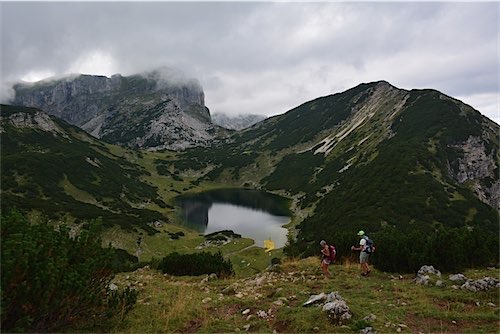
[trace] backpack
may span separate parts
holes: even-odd
[[[373,240],[372,240],[367,236],[362,237],[366,240],[366,245],[365,243],[366,248],[365,248],[364,252],[369,253],[369,254],[375,252],[375,248]]]
[[[330,258],[331,262],[334,262],[336,258],[336,250],[335,246],[331,245],[329,245]]]

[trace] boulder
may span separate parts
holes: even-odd
[[[349,320],[352,316],[349,308],[346,302],[338,292],[332,292],[328,294],[322,293],[316,295],[312,295],[302,306],[308,306],[314,304],[322,305],[322,311],[327,313],[327,315],[330,321],[335,324],[340,325],[344,322]]]
[[[323,306],[322,310],[327,313],[329,320],[335,324],[341,324],[346,321],[350,319],[352,316],[349,308],[345,301],[340,299],[332,302],[328,302]]]
[[[419,270],[415,279],[414,280],[417,284],[428,285],[434,285],[441,277],[441,272],[433,267],[434,266],[423,265]]]
[[[484,277],[484,278],[476,280],[472,280],[470,279],[465,282],[461,287],[461,289],[466,289],[473,292],[484,291],[488,290],[492,288],[498,287],[498,286],[500,282],[498,279],[490,277]]]
[[[453,282],[462,284],[468,279],[462,274],[461,273],[457,274],[449,275],[449,280],[453,281]]]
[[[327,299],[327,295],[324,293],[322,293],[318,295],[312,295],[303,305],[303,306],[307,306],[324,301]]]

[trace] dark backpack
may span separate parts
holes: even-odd
[[[331,245],[329,245],[330,258],[331,262],[334,262],[336,258],[336,250],[335,246]]]
[[[374,242],[367,236],[362,237],[366,240],[366,245],[365,243],[366,248],[365,248],[364,252],[369,253],[373,253],[375,250]]]

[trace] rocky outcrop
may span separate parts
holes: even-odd
[[[20,113],[15,113],[7,117],[7,121],[12,125],[17,128],[21,129],[25,128],[41,130],[41,131],[50,132],[56,135],[64,133],[64,132],[46,113],[40,112],[30,113],[18,112]]]
[[[335,324],[341,324],[351,319],[352,315],[348,306],[346,302],[338,292],[332,292],[329,294],[322,293],[318,295],[312,295],[302,306],[322,305],[322,311],[326,313],[330,321]]]
[[[56,80],[48,80],[30,84],[18,84],[13,87],[16,93],[13,104],[38,108],[83,129],[95,137],[104,139],[109,142],[131,147],[155,150],[162,149],[182,149],[193,146],[205,145],[213,139],[220,129],[211,123],[210,113],[204,104],[204,94],[201,85],[195,80],[172,75],[169,71],[158,70],[138,75],[126,77],[118,74],[111,77],[84,75],[76,75]]]
[[[450,171],[456,181],[461,184],[467,184],[474,192],[480,200],[499,210],[500,210],[500,180],[498,176],[498,170],[496,152],[492,150],[488,152],[483,138],[479,137],[470,136],[467,141],[452,146],[462,154],[451,165],[455,167]]]

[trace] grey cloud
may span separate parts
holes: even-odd
[[[78,59],[96,50],[109,55],[117,72],[127,75],[165,66],[181,69],[187,77],[198,77],[205,91],[207,105],[211,110],[229,113],[253,112],[271,114],[281,113],[296,105],[316,97],[340,91],[362,82],[384,79],[401,88],[435,88],[453,96],[481,95],[498,90],[498,3],[429,3],[332,2],[322,3],[211,2],[108,2],[0,2],[2,29],[2,75],[4,80],[17,80],[31,70],[49,70],[57,74],[67,73]]]

